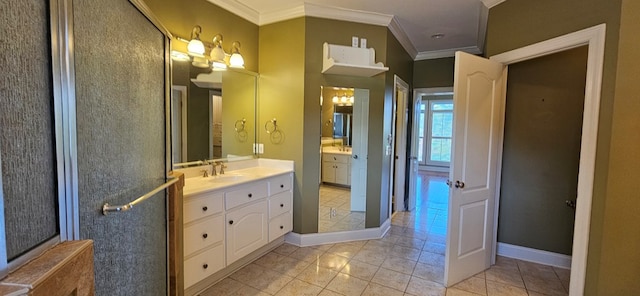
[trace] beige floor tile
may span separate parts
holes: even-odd
[[[272,269],[286,256],[282,255],[278,254],[279,253],[270,252],[261,257],[257,259],[257,260],[253,263],[259,265],[267,269]]]
[[[351,276],[343,273],[339,273],[327,286],[326,289],[345,295],[360,295],[364,290],[368,284],[368,282]]]
[[[477,294],[470,292],[453,288],[448,288],[446,292],[446,296],[477,296],[480,294]]]
[[[471,277],[453,286],[453,288],[482,295],[487,295],[487,290],[486,286],[485,279],[475,277]]]
[[[249,286],[243,285],[241,288],[235,291],[230,294],[227,295],[229,296],[266,296],[270,295],[270,294],[263,292]]]
[[[349,260],[348,258],[333,254],[327,253],[325,253],[318,258],[317,265],[323,267],[331,269],[336,271],[340,271],[347,263]]]
[[[429,234],[427,238],[426,239],[426,243],[429,242],[442,244],[446,244],[446,237],[445,235],[433,234]]]
[[[440,254],[444,255],[446,250],[446,246],[447,245],[438,243],[430,242],[426,242],[421,250],[426,251],[433,253]]]
[[[289,257],[283,257],[271,270],[281,273],[294,277],[295,277],[299,274],[307,267],[311,264],[314,264],[308,262]]]
[[[529,291],[533,291],[555,296],[556,295],[568,295],[559,279],[554,279],[556,280],[535,277],[530,275],[525,274],[522,276],[525,283],[526,289]]]
[[[337,244],[333,245],[330,249],[327,250],[328,253],[334,254],[345,257],[349,258],[353,258],[360,250],[364,244],[358,244],[340,243],[342,244]]]
[[[376,273],[371,281],[371,282],[383,285],[397,290],[404,291],[408,284],[411,277],[410,275],[405,274],[395,271],[383,268],[380,268]]]
[[[325,289],[317,296],[343,296],[345,295],[329,290]]]
[[[324,288],[338,273],[338,272],[330,269],[318,266],[314,264],[309,266],[299,274],[296,278],[297,278],[308,283],[316,285]]]
[[[501,256],[497,256],[496,258],[496,262],[495,266],[505,269],[514,270],[519,270],[517,262],[518,260],[506,257]]]
[[[390,253],[390,256],[400,257],[406,259],[408,259],[414,261],[418,261],[419,258],[421,253],[421,250],[419,249],[397,245],[395,246],[394,246]]]
[[[379,266],[383,263],[386,256],[382,255],[375,251],[367,250],[362,250],[356,254],[352,259],[355,260],[378,266]]]
[[[285,256],[289,255],[298,249],[299,247],[286,243],[284,243],[272,251],[274,252]]]
[[[252,263],[244,267],[230,275],[230,278],[235,280],[241,283],[247,284],[252,281],[256,278],[261,276],[265,270],[264,268],[258,265]]]
[[[444,267],[440,266],[435,266],[422,263],[417,263],[413,273],[413,275],[421,278],[439,283],[443,283],[444,275]]]
[[[361,295],[364,296],[402,296],[405,294],[401,291],[400,291],[381,285],[374,283],[369,283],[369,284]]]
[[[261,275],[248,282],[245,282],[245,284],[266,293],[273,295],[281,289],[294,278],[269,270],[264,270]]]
[[[424,245],[425,241],[422,239],[406,236],[398,239],[398,241],[394,244],[418,249],[422,249]]]
[[[319,294],[323,289],[323,288],[307,283],[297,279],[294,279],[286,285],[278,292],[274,295],[279,296],[315,296]]]
[[[244,284],[230,278],[226,278],[199,294],[202,296],[210,296],[229,295],[233,293],[238,290],[244,286]]]
[[[487,295],[490,296],[526,296],[528,295],[527,291],[523,288],[521,288],[504,284],[491,281],[486,281],[487,289]]]
[[[324,252],[323,250],[310,247],[302,247],[304,248],[300,248],[289,255],[290,257],[309,262],[315,262]]]
[[[325,252],[329,249],[335,245],[333,244],[325,244],[321,245],[311,246],[311,248],[317,249]]]
[[[352,260],[346,264],[341,271],[343,273],[365,280],[370,281],[373,277],[379,268],[379,266],[374,265],[362,262],[356,260]]]
[[[399,272],[410,275],[412,274],[416,264],[416,261],[406,259],[399,257],[395,257],[396,254],[388,256],[382,264],[381,267]]]
[[[436,266],[444,266],[445,261],[445,257],[444,254],[439,254],[427,251],[422,251],[419,258],[418,257],[418,262]]]
[[[406,292],[413,295],[434,296],[444,296],[446,292],[446,288],[441,284],[423,279],[418,277],[412,276],[407,287]]]
[[[527,262],[518,260],[517,263],[520,271],[523,276],[528,275],[542,279],[554,280],[559,279],[554,270],[551,266],[544,265],[536,263],[531,262]]]
[[[399,235],[388,233],[381,239],[380,239],[381,241],[389,243],[395,244],[397,241],[401,236]]]
[[[505,284],[522,288],[525,288],[524,282],[521,275],[517,270],[513,270],[508,268],[503,268],[499,266],[495,265],[489,269],[485,271],[485,276],[487,280]]]

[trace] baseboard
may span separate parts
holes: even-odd
[[[532,262],[568,269],[571,269],[571,261],[572,257],[567,255],[555,253],[547,251],[535,249],[498,242],[497,245],[497,255]]]
[[[329,244],[361,240],[378,239],[382,238],[389,230],[391,223],[389,218],[380,227],[363,229],[364,230],[356,230],[337,232],[322,233],[302,234],[291,232],[285,235],[285,242],[301,247],[312,246],[316,245]]]

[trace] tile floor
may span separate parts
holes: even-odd
[[[289,244],[284,244],[236,272],[202,293],[201,296],[238,295],[314,295],[328,296],[337,295],[382,295],[386,296],[407,295],[567,295],[569,280],[568,270],[503,257],[499,257],[495,266],[446,290],[443,285],[446,220],[446,197],[441,197],[448,189],[444,183],[447,177],[421,174],[422,195],[417,202],[416,210],[410,213],[400,212],[393,217],[390,230],[383,239],[334,244],[300,248]]]
[[[319,199],[319,211],[318,232],[329,232],[365,229],[365,212],[350,211],[350,198],[351,192],[349,188],[321,184],[320,186]]]

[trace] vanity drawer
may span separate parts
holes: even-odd
[[[351,155],[337,154],[331,154],[323,153],[323,161],[333,162],[340,163],[349,163]]]
[[[292,231],[292,217],[291,212],[287,212],[270,220],[269,227],[269,243],[277,238],[282,236],[291,231]]]
[[[224,259],[225,255],[224,249],[224,245],[221,244],[198,255],[184,261],[184,281],[185,287],[189,287],[225,267]]]
[[[214,214],[221,213],[223,209],[223,193],[215,193],[213,194],[208,194],[197,196],[193,198],[187,198],[184,203],[183,213],[184,215],[184,222],[185,224],[195,220],[209,216]]]
[[[225,204],[227,210],[259,199],[267,197],[268,193],[268,182],[256,182],[243,187],[237,190],[228,192],[225,193]]]
[[[282,192],[269,198],[269,218],[273,218],[291,210],[292,205],[292,194],[292,191]]]
[[[292,188],[292,178],[290,174],[286,174],[286,175],[279,176],[277,177],[271,178],[269,182],[270,186],[269,185],[270,191],[270,195],[273,195],[281,192],[288,191]]]
[[[224,224],[223,215],[218,215],[220,216],[209,218],[203,220],[184,228],[184,257],[188,256],[197,251],[214,244],[223,241],[224,237]]]

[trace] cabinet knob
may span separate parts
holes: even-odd
[[[205,233],[201,236],[206,239],[208,236],[208,235],[209,234]]]
[[[280,204],[280,207],[284,207],[284,204]]]
[[[282,184],[281,183],[280,188],[284,188],[284,184]]]
[[[249,192],[248,197],[251,198],[252,196],[251,192],[250,194]]]
[[[283,229],[284,227],[285,226],[280,226],[280,229]]]
[[[203,264],[203,269],[207,269],[208,268],[208,264],[204,263],[206,264]]]
[[[207,206],[203,206],[202,209],[202,210],[206,212],[208,209],[208,207]]]
[[[230,220],[229,223],[231,225],[235,222],[232,220]]]

